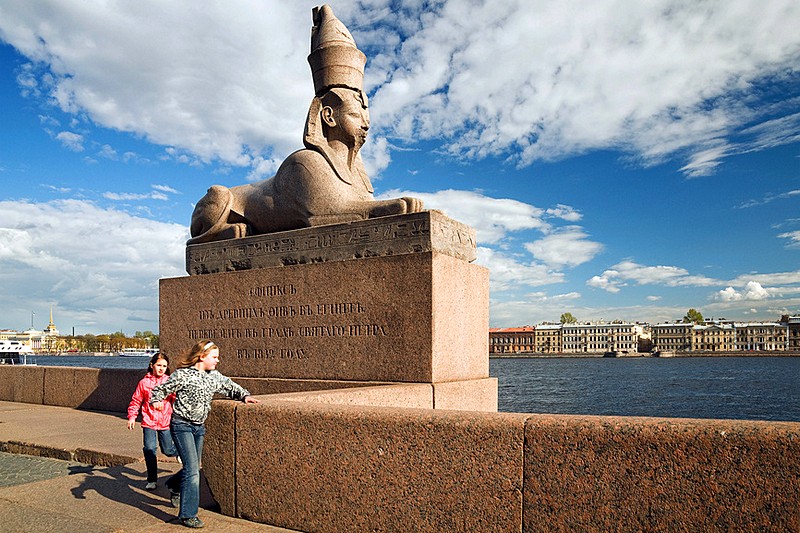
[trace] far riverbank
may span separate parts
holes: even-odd
[[[645,352],[639,352],[624,354],[618,354],[614,356],[606,356],[601,353],[544,353],[522,352],[514,354],[489,354],[489,359],[520,358],[609,358],[674,358],[697,357],[800,357],[800,352],[796,351],[737,351],[735,352],[676,352],[668,354],[655,355]]]

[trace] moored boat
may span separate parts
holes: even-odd
[[[35,363],[28,361],[28,356],[33,354],[32,349],[27,345],[19,341],[11,340],[0,340],[0,364],[25,365],[35,365]]]
[[[151,357],[159,352],[158,348],[124,348],[123,350],[116,354],[123,357]]]

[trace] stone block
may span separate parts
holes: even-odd
[[[0,400],[25,403],[41,404],[43,399],[44,379],[44,367],[32,366],[22,366],[2,365],[0,368]]]
[[[281,394],[286,393],[352,388],[368,386],[372,386],[389,385],[389,382],[361,382],[337,380],[317,380],[295,379],[265,378],[251,378],[234,376],[232,379],[255,395]]]
[[[84,405],[97,388],[99,369],[76,367],[49,367],[45,370],[44,393],[43,404],[75,408]]]
[[[145,374],[145,370],[111,369],[102,369],[78,367],[57,367],[45,367],[44,382],[43,404],[85,409],[118,412],[126,412],[132,395],[138,382]]]
[[[302,401],[346,405],[354,405],[427,409],[434,408],[432,384],[400,384],[370,387],[363,387],[333,390],[300,392],[280,395],[275,398],[286,401]]]
[[[301,379],[427,383],[487,378],[488,374],[488,270],[439,252],[420,253],[166,279],[160,281],[160,345],[168,354],[183,352],[200,339],[211,338],[221,350],[220,371],[229,376]]]
[[[523,531],[800,531],[800,427],[798,423],[531,415],[525,427],[525,454]]]
[[[521,485],[524,415],[368,407],[288,402],[266,398],[260,403],[237,411],[237,515],[250,520],[302,531],[521,531],[522,510]]]
[[[390,256],[431,251],[435,251],[469,262],[476,259],[475,230],[436,211],[426,211],[412,214],[380,217],[354,222],[313,227],[228,240],[188,245],[186,249],[186,269],[189,274],[196,275],[303,264],[348,260],[369,257]]]
[[[434,409],[473,411],[496,412],[498,408],[498,378],[486,378],[484,379],[437,383],[433,383]]]
[[[215,400],[206,422],[206,434],[204,440],[204,446],[202,466],[210,490],[215,500],[219,503],[222,513],[234,517],[236,513],[236,489],[235,456],[236,410],[245,404],[231,400]]]

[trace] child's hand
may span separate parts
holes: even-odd
[[[128,419],[127,426],[127,427],[129,430],[133,430],[135,425],[135,419]]]
[[[257,399],[252,397],[253,396],[246,396],[243,401],[245,402],[243,403],[258,403],[261,401]]]

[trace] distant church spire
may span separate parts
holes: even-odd
[[[53,309],[51,305],[50,312],[50,320],[48,325],[45,331],[45,334],[50,335],[58,336],[60,334],[59,333],[54,323],[53,318]]]

